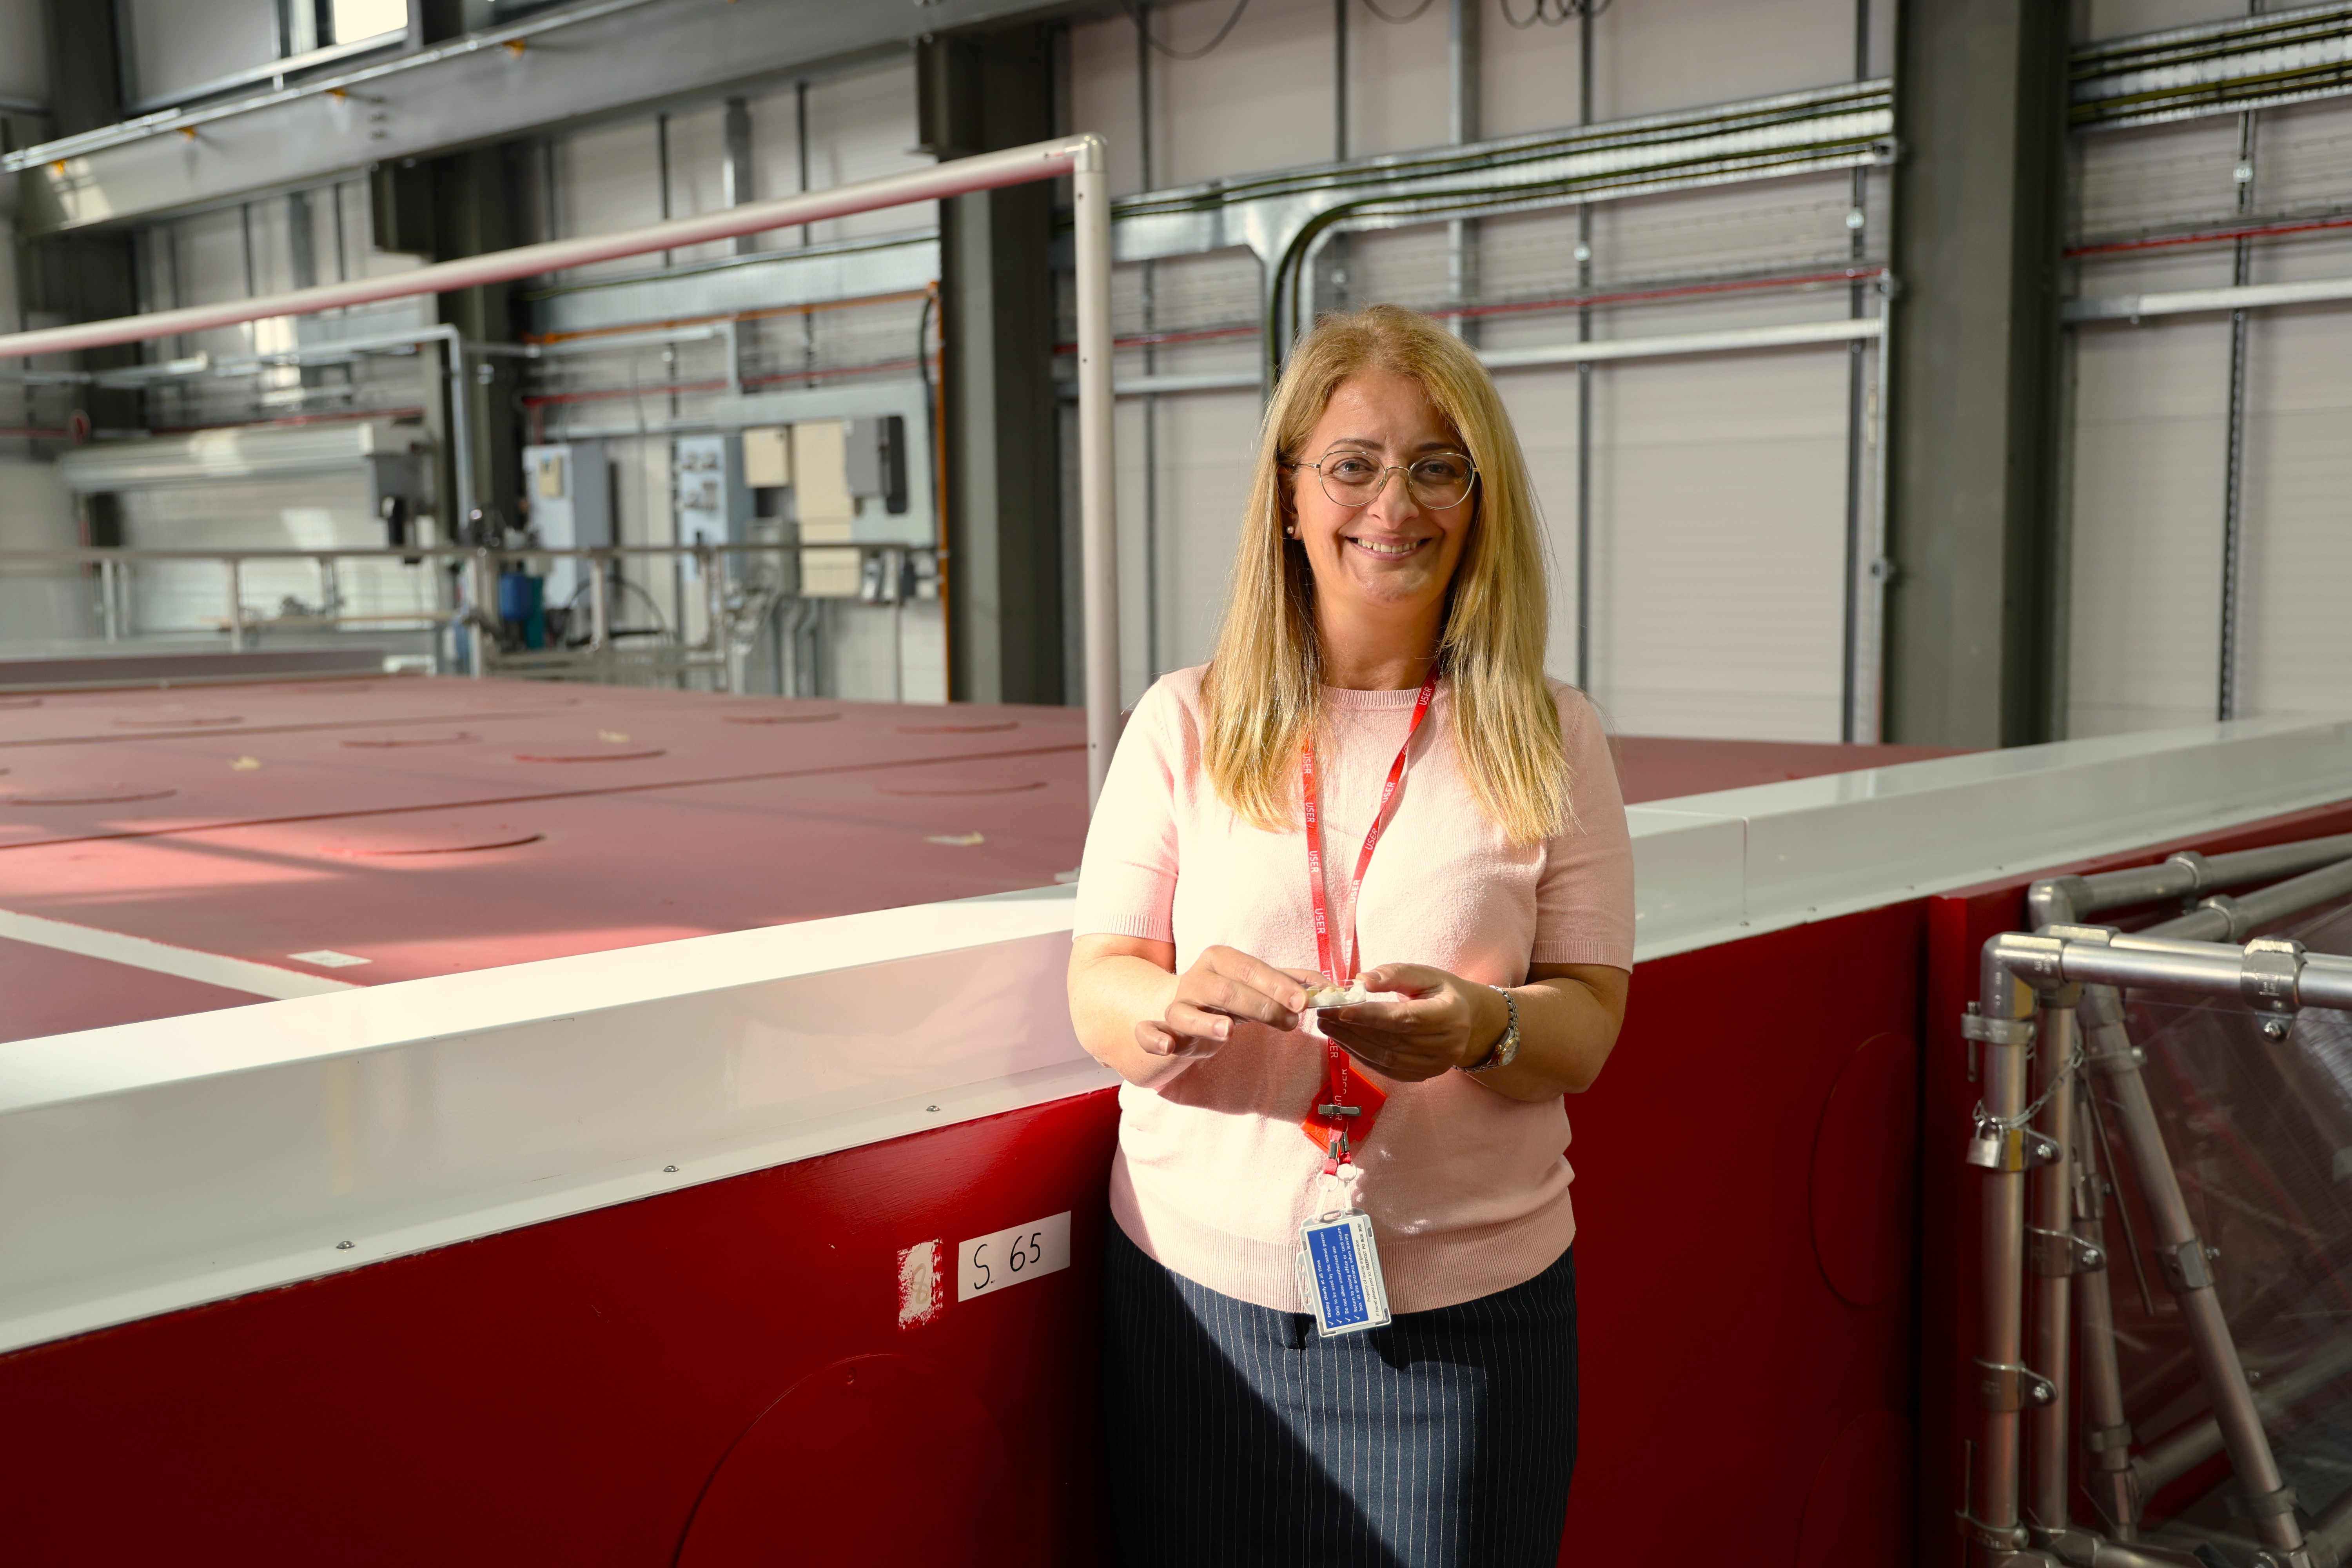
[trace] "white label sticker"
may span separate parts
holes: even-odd
[[[996,1293],[1013,1285],[1068,1268],[1070,1213],[1066,1212],[963,1242],[959,1248],[958,1301]]]

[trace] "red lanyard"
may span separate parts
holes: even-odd
[[[1319,968],[1335,982],[1346,985],[1357,976],[1360,954],[1356,915],[1360,890],[1404,771],[1411,744],[1433,700],[1438,676],[1433,669],[1419,690],[1405,739],[1387,773],[1376,811],[1356,861],[1349,898],[1350,926],[1339,963],[1335,963],[1320,842],[1318,802],[1312,741],[1305,747],[1302,762],[1302,795],[1311,900]],[[1386,1098],[1384,1089],[1354,1070],[1351,1058],[1339,1043],[1327,1041],[1328,1082],[1300,1125],[1308,1140],[1326,1152],[1325,1173],[1335,1173],[1369,1135]]]

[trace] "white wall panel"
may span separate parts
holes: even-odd
[[[1853,79],[1855,6],[1852,0],[1644,0],[1643,5],[1612,5],[1594,22],[1595,120],[1638,116],[1826,85]],[[1891,39],[1891,5],[1874,4],[1872,31],[1880,59]],[[1573,114],[1574,77],[1562,76],[1549,96]],[[1489,36],[1507,31],[1489,21]]]
[[[725,189],[725,105],[709,104],[670,114],[667,121],[668,216],[676,218],[723,210],[728,205]],[[732,254],[732,241],[720,241],[673,251],[673,261],[682,262]]]
[[[2077,330],[2074,355],[2075,381],[2071,509],[2072,559],[2068,703],[2070,734],[2080,738],[2210,720],[2215,705],[2228,353],[2227,322],[2207,318]]]
[[[594,235],[639,226],[659,221],[661,173],[658,133],[654,119],[647,117],[595,127],[558,142],[553,150],[556,183],[555,220],[562,236]],[[574,279],[645,270],[647,258],[630,257],[579,268],[563,275]]]
[[[937,161],[929,154],[913,151],[918,139],[915,70],[910,58],[868,72],[811,82],[808,96],[811,189],[824,189],[929,166]],[[890,233],[936,223],[936,204],[921,204],[862,214],[810,226],[814,242]]]
[[[207,83],[279,58],[278,19],[274,0],[128,0],[120,10],[126,22],[131,98],[141,101]]]
[[[1402,24],[1386,22],[1364,6],[1353,10],[1349,26],[1349,156],[1359,156],[1433,147],[1449,141],[1450,70],[1449,62],[1449,7],[1441,0],[1434,0],[1418,17]],[[1420,0],[1380,0],[1381,9],[1393,16],[1407,16]]]
[[[2352,310],[2330,306],[2264,312],[2255,319],[2248,353],[2247,480],[2243,492],[2243,605],[2239,621],[2239,715],[2352,711]]]
[[[1153,56],[1155,188],[1327,160],[1334,152],[1334,54],[1330,0],[1255,0],[1223,46],[1205,59],[1186,61]],[[1114,190],[1122,194],[1139,189],[1134,25],[1124,16],[1073,26],[1070,47],[1073,126],[1100,132],[1111,140]],[[1205,44],[1231,11],[1230,0],[1180,0],[1150,8],[1151,32],[1179,50]],[[1357,99],[1377,116],[1386,84],[1367,78]],[[1444,139],[1443,80],[1438,85],[1436,139]]]
[[[1837,348],[1614,363],[1595,376],[1593,690],[1618,727],[1628,732],[1832,741],[1839,735],[1844,538],[1846,354]],[[1557,552],[1573,563],[1573,492],[1549,502]],[[1569,420],[1550,422],[1572,439],[1572,375],[1557,375]],[[1573,644],[1554,649],[1555,665],[1566,667]]]
[[[2352,113],[2341,100],[2292,105],[2263,113],[2258,129],[2256,194],[2261,211],[2288,216],[2340,213],[2352,188]]]
[[[124,543],[133,546],[200,549],[244,547],[264,548],[374,547],[384,542],[364,470],[123,492],[121,498]],[[226,573],[215,563],[163,562],[136,564],[131,571],[132,625],[144,633],[216,629],[227,618]],[[388,561],[346,562],[338,570],[345,610],[355,614],[394,614],[431,608],[435,588],[427,568]],[[242,569],[239,598],[248,617],[257,623],[279,613],[290,597],[314,614],[323,600],[322,579],[314,563],[247,562]]]
[[[2224,225],[2236,214],[2237,188],[2231,174],[2239,161],[2239,139],[2234,117],[2213,117],[2077,137],[2076,150],[2074,234],[2093,242],[2131,237],[2143,231],[2206,223]]]
[[[797,193],[801,189],[800,146],[797,119],[797,89],[790,87],[747,99],[746,106],[751,126],[752,184],[749,199],[764,200]],[[801,244],[800,230],[795,227],[756,237],[758,248],[790,248]],[[905,226],[918,226],[910,216]]]
[[[0,643],[87,635],[89,630],[89,593],[79,566],[0,566]],[[73,500],[49,462],[0,457],[0,552],[70,549],[80,543]]]
[[[2231,4],[2226,0],[2085,0],[2077,9],[2077,37],[2085,40],[2103,40],[2203,23],[2244,17],[2250,8],[2244,4]]]
[[[42,0],[0,0],[0,97],[42,104],[50,101],[47,70],[47,27]],[[19,143],[30,140],[20,129]]]

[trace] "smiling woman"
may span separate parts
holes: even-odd
[[[1543,675],[1547,593],[1525,460],[1496,391],[1472,353],[1428,319],[1384,306],[1321,322],[1298,347],[1268,412],[1225,619],[1212,664],[1166,677],[1137,706],[1092,823],[1080,882],[1069,994],[1080,1040],[1125,1079],[1108,1275],[1107,1385],[1120,1561],[1134,1563],[1299,1560],[1333,1564],[1549,1564],[1556,1559],[1576,1439],[1575,1309],[1564,1094],[1591,1085],[1616,1040],[1633,956],[1630,851],[1613,769],[1591,706]]]

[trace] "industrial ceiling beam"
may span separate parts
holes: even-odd
[[[180,108],[22,149],[0,159],[0,173],[24,172],[22,228],[30,235],[118,226],[342,177],[376,163],[573,128],[595,119],[699,96],[719,97],[762,80],[846,65],[909,47],[920,36],[1067,9],[1034,0],[928,0],[923,5],[843,5],[836,0],[600,0],[267,92]]]

